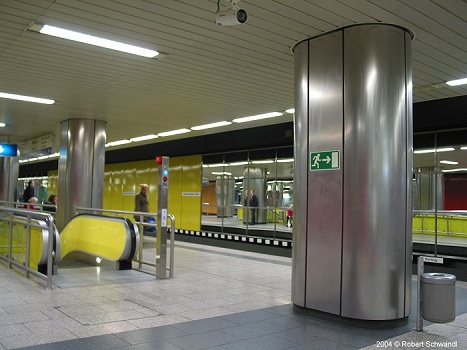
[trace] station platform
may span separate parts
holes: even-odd
[[[53,289],[48,291],[35,277],[24,278],[21,271],[8,268],[0,261],[0,349],[125,349],[129,350],[158,349],[209,349],[213,350],[256,349],[347,349],[422,348],[467,349],[467,283],[458,281],[456,285],[457,317],[454,322],[446,324],[432,324],[424,320],[424,332],[415,332],[416,308],[416,279],[413,277],[412,300],[412,312],[407,325],[391,329],[366,329],[341,325],[294,313],[290,298],[291,288],[291,258],[274,256],[180,242],[176,242],[174,279],[157,280],[153,275],[133,270],[117,271],[110,269],[66,262],[59,266],[58,275],[53,276]],[[143,254],[147,260],[153,250],[149,242]]]

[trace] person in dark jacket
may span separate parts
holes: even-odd
[[[148,207],[149,203],[147,198],[148,186],[147,184],[141,184],[140,187],[140,191],[135,197],[135,211],[138,212],[149,212]],[[135,215],[135,220],[139,222],[142,218],[143,220],[141,221],[147,221],[147,217],[140,218],[140,216],[139,215]]]
[[[47,201],[43,207],[44,210],[47,211],[52,212],[56,212],[56,207],[58,198],[57,195],[51,194],[53,195],[50,195]]]
[[[254,190],[251,190],[249,205],[251,208],[251,225],[254,225],[256,222],[256,214],[257,208],[259,204],[257,197]]]
[[[33,180],[29,180],[28,184],[23,193],[23,200],[24,202],[28,202],[32,197],[35,197],[35,189],[34,185],[35,185]]]

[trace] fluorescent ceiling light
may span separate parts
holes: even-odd
[[[444,164],[455,165],[459,164],[458,162],[445,160],[441,160],[440,163]]]
[[[463,78],[461,79],[454,80],[448,81],[447,80],[446,84],[452,86],[457,86],[467,84],[467,78]]]
[[[155,57],[159,54],[157,51],[123,43],[82,33],[69,30],[48,25],[45,25],[34,23],[27,29],[44,34],[74,41],[118,51],[136,55],[151,58]]]
[[[224,163],[220,163],[218,164],[211,164],[207,165],[211,168],[212,167],[220,167],[229,166],[229,164]]]
[[[463,171],[467,171],[467,168],[460,168],[456,169],[450,169],[442,170],[442,172],[456,172]]]
[[[289,108],[291,109],[287,109],[285,112],[289,114],[294,114],[295,113],[295,109],[293,108]]]
[[[232,166],[246,165],[249,163],[246,161],[241,161],[239,162],[233,162],[228,165]]]
[[[120,140],[107,143],[105,146],[106,147],[121,145],[131,143],[131,141],[126,139],[124,140]]]
[[[41,98],[26,96],[13,94],[0,92],[0,97],[2,98],[18,100],[30,102],[45,104],[54,104],[55,102],[54,100]]]
[[[232,175],[231,173],[227,172],[212,172],[213,175],[228,175],[228,176]]]
[[[4,123],[0,123],[0,127],[4,127],[7,125]]]
[[[292,158],[288,159],[277,159],[277,162],[280,163],[285,163],[292,162],[295,160]]]
[[[140,136],[141,137],[130,138],[130,141],[133,142],[137,142],[147,140],[154,139],[158,137],[157,135],[151,134],[150,135]]]
[[[439,148],[435,150],[435,149],[418,150],[414,151],[414,154],[434,153],[437,152],[437,153],[441,152],[454,151],[455,149],[451,147],[446,147],[448,148]]]
[[[180,129],[164,132],[156,134],[161,137],[165,137],[175,135],[191,132],[191,130],[189,129],[184,128]]]
[[[239,118],[233,120],[233,122],[237,123],[241,123],[246,122],[270,118],[281,116],[283,115],[283,113],[277,112],[272,112],[268,113],[257,115]]]
[[[221,122],[217,122],[203,125],[195,126],[190,129],[194,130],[201,130],[225,126],[232,124],[231,122],[223,121]]]
[[[459,149],[463,150],[467,150],[467,146],[464,146]]]
[[[272,160],[260,160],[256,161],[253,161],[250,163],[255,164],[267,164],[274,163],[274,161]]]

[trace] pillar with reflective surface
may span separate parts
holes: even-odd
[[[248,198],[245,204],[245,198],[243,198],[245,207],[243,211],[243,223],[250,223],[252,218],[252,210],[256,210],[255,224],[259,224],[266,223],[267,219],[267,213],[265,207],[266,200],[267,180],[267,170],[263,168],[257,167],[245,167],[243,175],[243,182],[244,196],[248,193]],[[250,196],[252,190],[254,191],[256,196],[258,200],[258,206],[256,209],[249,207]]]
[[[411,268],[412,133],[411,32],[398,26],[382,24],[364,24],[345,27],[297,43],[294,48],[295,60],[295,172],[294,217],[292,298],[297,310],[350,320],[373,323],[380,320],[382,324],[406,323],[410,310]]]
[[[12,202],[18,200],[17,186],[19,174],[19,150],[16,157],[0,157],[0,170],[1,174],[0,179],[1,179],[0,186],[0,201],[8,201]]]
[[[226,175],[222,175],[216,177],[216,194],[217,216],[218,218],[225,217],[232,217],[233,207],[234,203],[235,185],[235,179],[230,176]]]
[[[437,171],[436,167],[429,167],[425,168],[419,168],[414,170],[414,194],[413,209],[418,210],[432,210],[436,209],[440,210],[444,209],[444,177],[443,173]]]
[[[63,229],[72,217],[76,215],[76,207],[95,208],[102,208],[105,156],[106,128],[106,123],[102,121],[89,119],[70,119],[61,122],[60,143],[60,150],[58,170],[58,194],[57,217],[57,226],[59,230]]]

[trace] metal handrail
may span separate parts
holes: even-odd
[[[438,234],[438,229],[432,230],[426,230],[424,227],[424,219],[429,219],[429,215],[430,216],[436,217],[436,223],[440,219],[446,220],[446,231],[442,231],[448,235],[453,234],[467,234],[467,232],[457,232],[451,231],[450,226],[450,219],[466,219],[467,215],[467,211],[463,210],[440,210],[435,212],[434,210],[413,210],[413,217],[419,217],[421,220],[421,230],[417,230],[417,232],[421,232],[421,234],[434,232],[432,233]]]
[[[169,277],[173,279],[174,273],[174,251],[175,243],[174,245],[175,239],[175,219],[174,215],[170,214],[168,214],[168,218],[172,219],[171,220],[170,242],[170,258]]]
[[[413,210],[413,215],[433,215],[436,213],[439,217],[439,215],[444,216],[454,216],[452,217],[458,216],[460,217],[467,216],[467,210],[436,210],[438,211],[432,210]]]
[[[50,212],[52,215],[56,213],[53,211],[47,210],[47,208],[54,208],[56,212],[57,206],[58,205],[49,204],[35,203],[31,203],[12,201],[0,201],[0,205],[2,205],[8,207],[20,209],[23,209],[25,206],[30,205],[34,207],[34,210],[46,212]]]
[[[46,289],[52,289],[52,275],[53,271],[52,267],[53,261],[53,249],[54,227],[54,223],[53,216],[49,214],[41,212],[36,212],[32,210],[10,208],[8,207],[0,207],[0,212],[4,212],[8,213],[7,218],[0,216],[0,220],[8,223],[9,230],[8,235],[8,255],[6,256],[0,255],[0,258],[6,260],[10,269],[13,265],[25,270],[25,277],[29,277],[29,273],[46,280]],[[48,228],[47,262],[47,271],[46,275],[30,268],[29,263],[30,241],[30,231],[31,227],[42,229],[45,228],[30,221],[33,219],[40,219],[48,223]],[[26,242],[25,263],[19,263],[12,258],[13,226],[14,223],[18,223],[27,227]],[[15,214],[26,218],[26,222],[15,220]]]

